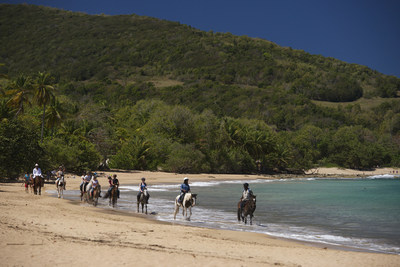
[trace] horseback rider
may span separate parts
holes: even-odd
[[[85,176],[82,176],[82,181],[80,185],[80,188],[81,192],[86,192],[86,187],[89,183],[91,179],[91,176],[89,171],[87,171]]]
[[[117,194],[118,198],[120,197],[119,182],[118,178],[117,180],[117,176],[115,173],[113,176],[112,182],[113,186],[117,188]]]
[[[111,176],[108,176],[109,188],[106,194],[103,198],[106,198],[110,196],[111,192],[114,187],[117,187],[117,193],[118,199],[120,196],[120,191],[118,187],[119,187],[119,181],[116,174],[114,174],[112,179]]]
[[[90,198],[93,199],[94,191],[97,187],[101,188],[100,187],[98,179],[97,181],[97,176],[93,176],[91,189],[90,190]]]
[[[140,197],[143,192],[144,194],[144,190],[147,189],[147,185],[145,181],[145,177],[141,178],[141,183],[139,185],[139,191],[137,195],[137,202],[141,201],[140,200]],[[148,204],[148,200],[150,196],[151,195],[147,194],[146,201],[147,205]]]
[[[245,183],[243,184],[244,190],[240,199],[241,203],[240,204],[241,209],[243,209],[243,208],[246,203],[250,198],[251,197],[253,196],[253,192],[252,191],[249,187],[249,184],[247,183]]]
[[[57,177],[56,182],[56,186],[58,186],[58,182],[59,184],[60,180],[63,184],[63,188],[65,191],[65,187],[66,183],[64,178],[64,174],[65,168],[62,167],[64,166],[59,166],[59,169],[56,174]]]
[[[186,193],[190,192],[189,180],[186,176],[183,181],[184,181],[182,185],[181,183],[180,190],[181,188],[181,194],[178,200],[178,203],[182,204],[182,202]]]
[[[35,167],[33,170],[33,178],[35,179],[37,177],[42,177],[42,173],[41,169],[40,169],[38,164],[36,162]]]
[[[107,198],[110,194],[113,187],[112,178],[109,174],[108,177],[109,187],[104,197],[102,198]]]

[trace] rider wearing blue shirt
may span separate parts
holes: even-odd
[[[181,190],[181,194],[178,200],[179,203],[183,203],[182,202],[186,193],[190,192],[190,188],[189,183],[188,185],[189,180],[186,176],[184,179],[184,183],[182,184],[181,184],[180,188]]]

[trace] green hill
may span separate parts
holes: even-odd
[[[161,167],[170,171],[255,172],[255,160],[262,159],[266,171],[306,167],[316,164],[332,164],[357,168],[399,164],[400,160],[398,139],[400,127],[398,94],[400,90],[400,79],[379,73],[366,67],[279,46],[269,41],[224,33],[205,32],[174,22],[134,15],[107,16],[86,14],[30,5],[18,5],[0,4],[0,54],[1,72],[14,80],[22,73],[31,77],[40,71],[50,73],[55,79],[58,100],[65,113],[62,123],[56,127],[46,127],[47,148],[65,146],[83,140],[104,158],[113,157],[114,167],[154,169]],[[30,107],[20,119],[40,124],[40,108]],[[1,117],[11,119],[13,111],[8,110],[10,95],[2,96]],[[187,169],[171,168],[174,164],[193,166]],[[86,166],[76,167],[77,163],[69,163],[80,170],[90,168]],[[50,163],[56,161],[53,154],[46,160]],[[192,158],[191,162],[182,163],[184,158]],[[348,140],[348,144],[341,144],[342,137]],[[131,145],[140,150],[132,151]],[[78,136],[72,140],[68,135]],[[173,154],[180,159],[171,158]]]

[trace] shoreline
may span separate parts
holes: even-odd
[[[275,237],[266,234],[207,228],[160,221],[150,215],[143,215],[128,211],[97,208],[82,204],[78,201],[54,198],[47,193],[42,196],[27,194],[19,183],[0,183],[0,244],[3,249],[0,259],[5,266],[26,265],[39,266],[82,264],[102,266],[112,264],[131,264],[137,260],[139,256],[146,259],[145,266],[174,266],[183,262],[196,266],[217,266],[229,264],[231,266],[277,266],[398,266],[399,255],[376,252],[354,250],[347,247]],[[156,172],[115,172],[118,176],[121,185],[137,185],[143,176],[149,184],[160,184],[181,183],[183,177],[188,176],[191,181],[205,181],[259,179],[271,179],[264,176],[252,175],[216,175],[210,174],[186,175]],[[67,189],[79,190],[80,178],[66,175]],[[100,182],[104,187],[107,182],[106,175],[114,171],[101,173]],[[106,256],[118,248],[117,258]],[[54,190],[54,185],[46,184],[44,190]],[[81,252],[89,250],[93,257],[89,257]],[[286,177],[272,177],[272,179],[281,179]],[[45,248],[52,248],[47,253]]]

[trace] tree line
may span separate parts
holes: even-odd
[[[330,124],[324,128],[318,121],[304,120],[292,129],[280,129],[259,118],[234,117],[223,115],[216,115],[214,111],[206,108],[199,112],[181,104],[169,104],[160,99],[148,98],[123,104],[116,100],[94,102],[91,96],[81,94],[80,101],[73,100],[68,96],[60,93],[61,84],[55,84],[56,80],[47,73],[39,73],[31,77],[22,75],[10,80],[2,80],[0,143],[1,152],[0,161],[5,162],[0,169],[0,176],[14,177],[30,169],[34,162],[39,162],[44,168],[51,169],[63,164],[69,171],[78,173],[106,166],[106,161],[110,168],[137,170],[159,170],[178,173],[266,173],[299,172],[317,166],[335,166],[358,169],[366,169],[381,166],[400,166],[399,134],[400,130],[400,102],[385,102],[373,110],[362,112],[358,106],[350,105],[344,109],[333,109],[317,107],[303,99],[303,104],[308,103],[310,112],[331,114],[326,120],[331,122],[335,116],[340,125]],[[282,106],[282,113],[289,108],[288,104],[283,104],[282,99],[277,97],[275,106]],[[362,120],[375,119],[371,123]],[[374,114],[376,118],[365,118]],[[301,116],[308,114],[302,111]]]

